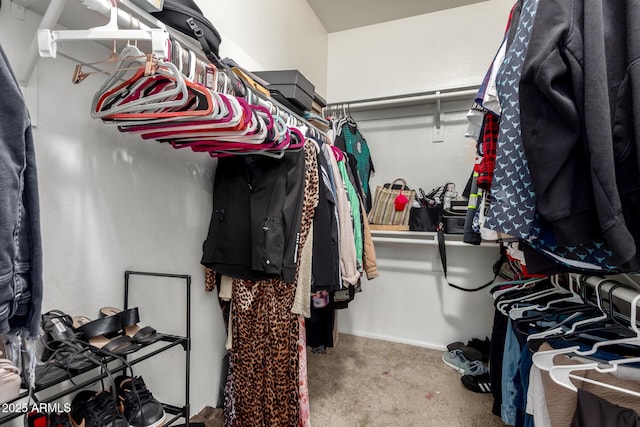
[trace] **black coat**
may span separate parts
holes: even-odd
[[[304,150],[287,152],[281,160],[259,155],[237,156],[219,159],[215,176],[213,195],[213,211],[207,238],[204,245],[201,263],[220,274],[250,280],[261,280],[278,276],[286,282],[295,282],[304,186]]]
[[[639,236],[640,188],[637,134],[640,128],[640,0],[545,0],[539,2],[531,39],[520,83],[520,100],[523,143],[536,193],[537,209],[542,218],[550,223],[560,244],[573,245],[604,237],[617,264],[622,266],[634,259]]]

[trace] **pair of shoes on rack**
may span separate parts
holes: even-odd
[[[52,310],[42,315],[41,326],[44,333],[41,339],[43,350],[40,360],[35,369],[35,388],[43,388],[67,379],[72,375],[80,373],[102,364],[100,357],[95,355],[87,346],[81,336],[73,327],[73,320],[69,315],[59,310]],[[26,381],[23,385],[27,388]]]
[[[105,427],[109,426],[118,427],[155,427],[160,426],[164,423],[165,417],[164,409],[161,403],[156,400],[146,386],[143,379],[138,377],[119,376],[114,382],[114,389],[110,391],[106,390],[98,392],[87,390],[80,391],[74,398],[71,405],[70,418],[74,427]]]
[[[138,307],[122,310],[112,307],[103,307],[100,311],[100,317],[95,320],[82,316],[73,317],[73,327],[89,344],[108,353],[120,355],[125,355],[134,352],[144,345],[158,341],[161,337],[154,328],[147,326],[142,328],[138,325],[140,321]]]
[[[62,413],[56,412],[48,413],[34,412],[29,412],[26,417],[28,427],[72,427],[72,424],[67,413],[63,412]]]
[[[454,342],[446,346],[448,351],[457,350],[461,350],[466,358],[469,360],[480,360],[486,363],[489,361],[490,347],[490,341],[488,337],[483,340],[476,338],[472,338],[466,345],[462,342]]]
[[[479,360],[468,360],[461,349],[455,349],[443,354],[442,359],[445,364],[453,368],[460,373],[464,375],[480,375],[488,372],[487,366]]]

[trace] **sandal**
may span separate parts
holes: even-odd
[[[118,317],[126,335],[132,338],[137,344],[149,344],[158,341],[161,337],[154,328],[147,326],[141,328],[138,324],[140,321],[138,307],[131,308],[124,311],[114,307],[104,307],[100,309],[100,317]]]
[[[42,328],[44,332],[44,336],[43,345],[44,349],[41,358],[43,362],[51,362],[62,368],[67,370],[71,373],[78,373],[101,364],[93,356],[87,348],[85,343],[80,338],[80,334],[74,329],[72,317],[59,310],[52,310],[42,315]]]
[[[121,324],[118,318],[114,317],[104,317],[94,320],[88,318],[83,316],[73,317],[73,327],[90,345],[109,354],[124,355],[131,353],[139,349],[140,345],[136,343],[128,336],[120,334]]]

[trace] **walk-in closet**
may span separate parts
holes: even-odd
[[[639,111],[640,0],[398,0],[393,2],[358,0],[0,0],[0,425],[38,427],[208,427],[413,426],[622,427],[640,425],[640,254],[640,190]]]

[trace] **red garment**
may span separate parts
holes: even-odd
[[[499,128],[499,118],[489,112],[485,114],[482,132],[482,150],[483,154],[482,159],[477,168],[478,176],[477,184],[480,189],[490,190],[494,172],[498,138]]]

